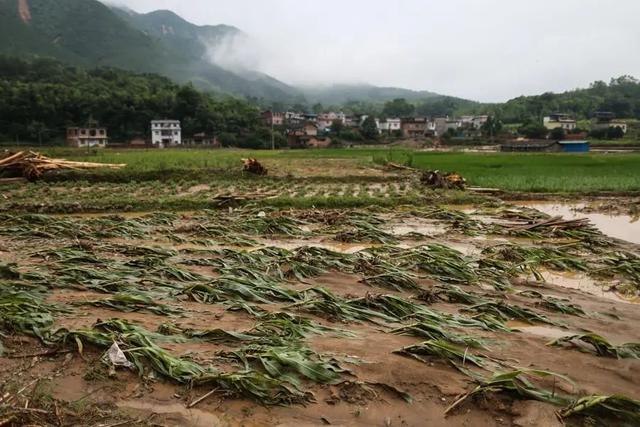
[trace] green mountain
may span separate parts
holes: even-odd
[[[391,100],[401,98],[411,101],[423,100],[439,96],[438,94],[426,91],[415,91],[407,89],[388,87],[381,87],[364,84],[336,84],[328,86],[308,86],[299,88],[309,102],[319,102],[325,105],[341,105],[351,101],[367,102],[374,103],[390,101]]]
[[[235,27],[224,25],[208,26],[197,26],[185,20],[173,12],[166,10],[160,10],[144,14],[140,14],[128,9],[113,7],[112,11],[132,26],[147,35],[162,42],[174,51],[180,52],[195,61],[200,60],[207,55],[208,48],[222,42],[225,37],[241,35],[241,31]]]
[[[157,72],[180,82],[192,81],[198,88],[236,95],[282,100],[287,100],[298,94],[296,90],[274,79],[259,73],[238,74],[208,62],[205,57],[206,49],[228,35],[240,33],[236,28],[225,26],[196,26],[168,11],[160,11],[147,14],[142,14],[110,8],[95,0],[0,0],[0,53],[21,57],[52,57],[74,65],[89,67],[98,66],[110,66],[138,72]]]
[[[200,26],[190,23],[171,11],[161,10],[143,14],[126,9],[106,5],[96,0],[0,0],[0,53],[21,58],[50,57],[71,65],[89,68],[100,66],[114,67],[136,72],[161,74],[180,83],[192,82],[198,89],[246,97],[266,106],[273,102],[288,105],[321,103],[325,105],[340,105],[352,101],[376,104],[399,98],[414,102],[435,101],[439,96],[431,92],[365,85],[341,85],[295,88],[265,74],[249,70],[230,70],[211,62],[212,50],[229,37],[246,37],[238,28],[224,25],[210,25]]]

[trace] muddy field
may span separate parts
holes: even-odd
[[[583,217],[590,214],[584,206],[559,207],[506,204],[494,198],[483,204],[460,206],[432,205],[358,209],[282,209],[249,206],[216,210],[115,215],[65,215],[5,214],[0,217],[0,321],[3,356],[0,360],[0,425],[191,425],[195,426],[352,425],[372,426],[473,425],[638,425],[640,334],[639,328],[640,260],[635,232],[629,231],[627,242],[615,230],[634,230],[633,218],[607,216],[597,227]],[[564,220],[553,209],[568,209]]]

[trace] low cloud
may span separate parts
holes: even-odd
[[[367,83],[431,91],[483,101],[501,101],[521,95],[538,94],[547,91],[562,91],[585,86],[595,80],[605,80],[625,74],[640,75],[640,27],[636,22],[640,12],[640,2],[636,0],[618,0],[606,4],[600,0],[539,0],[535,1],[489,0],[404,0],[395,2],[371,0],[325,0],[322,4],[308,0],[275,0],[268,2],[249,0],[217,0],[214,8],[209,0],[117,0],[137,10],[171,9],[186,19],[199,24],[226,24],[238,27],[250,36],[234,36],[215,45],[208,51],[210,60],[230,70],[257,70],[291,84]]]
[[[255,39],[243,33],[235,33],[224,35],[221,39],[213,41],[209,40],[201,40],[207,47],[207,59],[211,62],[233,72],[254,71],[259,71],[262,67],[261,63],[262,61],[263,51],[259,44]]]

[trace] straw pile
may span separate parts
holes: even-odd
[[[35,181],[42,177],[45,172],[55,170],[81,170],[102,168],[115,169],[119,169],[125,166],[124,164],[116,164],[94,163],[69,161],[62,159],[52,159],[32,151],[22,151],[15,153],[7,153],[2,157],[0,157],[0,176],[4,180],[13,180],[16,178],[25,178],[31,181]]]

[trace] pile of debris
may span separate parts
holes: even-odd
[[[117,164],[95,163],[69,161],[62,159],[52,159],[32,151],[21,151],[16,153],[5,152],[4,155],[0,154],[0,181],[13,181],[17,179],[26,179],[30,181],[35,181],[42,177],[45,172],[55,170],[79,170],[105,168],[112,169],[119,169],[127,165],[124,164]]]
[[[424,171],[420,180],[422,184],[432,188],[453,189],[464,190],[466,181],[462,176],[454,172],[448,173],[442,173],[436,170],[436,171]]]
[[[260,162],[253,158],[249,158],[247,159],[241,159],[244,163],[243,172],[247,172],[253,174],[262,176],[267,175],[268,171]]]

